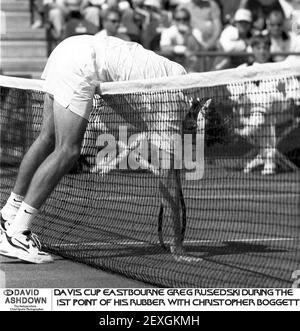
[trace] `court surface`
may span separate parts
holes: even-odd
[[[2,271],[1,275],[5,274],[5,282],[3,285],[3,277],[0,283],[0,287],[13,288],[137,288],[150,287],[144,283],[132,280],[122,276],[101,271],[83,264],[76,263],[57,256],[56,255],[54,263],[41,265],[36,265],[0,256],[0,271]]]
[[[55,264],[44,266],[35,266],[3,259],[2,268],[7,272],[8,286],[15,286],[18,282],[50,287],[106,287],[146,287],[145,283],[169,287],[208,287],[290,287],[292,283],[292,273],[299,268],[299,192],[299,173],[282,173],[269,177],[264,177],[258,172],[247,175],[231,165],[227,170],[224,161],[221,167],[214,165],[214,172],[207,168],[205,179],[197,182],[184,181],[183,186],[186,200],[188,221],[185,244],[186,251],[195,259],[191,261],[177,260],[167,251],[160,247],[157,237],[157,215],[160,198],[157,194],[157,186],[148,174],[138,173],[115,174],[102,177],[90,174],[67,175],[47,203],[42,213],[38,218],[39,226],[38,230],[44,240],[51,242],[51,247],[65,257],[86,263],[97,268],[93,269],[86,266],[73,263],[58,257]],[[8,173],[2,171],[1,191],[7,196],[15,175],[15,169],[9,169]],[[170,241],[173,229],[167,219],[163,229],[166,243]],[[108,275],[99,269],[126,275],[130,278]],[[129,278],[142,280],[137,283]],[[36,281],[30,282],[31,275]],[[83,190],[79,196],[78,189]]]

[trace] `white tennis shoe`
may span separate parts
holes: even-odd
[[[4,238],[4,233],[6,232],[8,227],[11,224],[8,222],[3,218],[1,212],[0,214],[0,245],[2,241],[3,236]]]
[[[244,173],[249,173],[255,168],[264,164],[264,161],[261,155],[257,155],[254,159],[247,163],[246,167],[244,169]]]
[[[9,257],[13,258],[17,258],[23,261],[39,264],[53,262],[53,257],[49,254],[41,250],[41,245],[39,240],[36,235],[35,235],[30,231],[26,231],[22,233],[11,237],[5,232],[1,235],[2,240],[0,243],[0,254]]]
[[[0,234],[1,234],[7,231],[8,227],[9,227],[10,223],[3,218],[1,212],[0,215]]]

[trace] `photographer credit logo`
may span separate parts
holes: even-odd
[[[51,290],[42,289],[2,289],[1,292],[1,309],[3,308],[7,311],[42,311],[51,309]]]
[[[292,288],[299,289],[300,289],[300,270],[297,270],[293,272],[292,277],[293,285],[292,283]]]

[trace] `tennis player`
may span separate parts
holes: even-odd
[[[2,233],[0,247],[0,254],[7,256],[34,263],[45,263],[53,261],[52,256],[42,250],[38,239],[30,230],[33,222],[40,209],[64,175],[72,168],[79,157],[82,143],[97,86],[102,82],[121,81],[158,78],[163,77],[181,75],[186,73],[182,66],[143,48],[141,45],[112,37],[101,37],[83,35],[69,38],[60,43],[50,56],[41,78],[45,80],[45,97],[42,129],[38,137],[23,158],[13,190],[1,212],[1,223]]]
[[[285,107],[283,100],[285,100],[283,93],[277,85],[275,80],[272,82],[264,83],[263,87],[259,85],[255,82],[246,86],[245,95],[246,100],[242,100],[245,105],[251,106],[248,114],[240,113],[240,121],[244,128],[235,130],[236,133],[245,138],[257,147],[259,151],[255,158],[249,161],[244,168],[244,173],[249,173],[258,166],[263,166],[262,175],[271,175],[275,174],[276,168],[275,155],[276,157],[276,139],[275,126],[277,117],[282,113],[281,108]],[[254,57],[253,62],[245,65],[251,65],[258,66],[265,63],[269,63],[273,62],[271,54],[271,40],[269,34],[260,33],[256,33],[251,41],[251,45]],[[273,92],[268,94],[264,93],[266,89]]]

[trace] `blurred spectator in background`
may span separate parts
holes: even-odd
[[[221,10],[223,19],[223,23],[226,24],[230,23],[232,18],[233,18],[235,13],[239,7],[240,5],[241,0],[218,0]]]
[[[65,27],[63,31],[63,34],[62,39],[64,39],[72,36],[85,34],[94,35],[98,32],[98,28],[93,24],[84,18],[79,10],[73,10],[75,11],[71,11],[66,19]]]
[[[246,52],[249,45],[250,39],[252,35],[251,31],[252,27],[252,15],[250,10],[244,9],[238,9],[235,14],[234,19],[234,25],[228,25],[222,32],[219,40],[220,50],[229,53],[242,53]],[[247,61],[247,57],[241,55],[235,56],[227,57],[219,62],[216,66],[217,70],[231,67],[235,67]]]
[[[131,40],[135,42],[142,43],[142,37],[143,17],[144,17],[141,13],[144,0],[131,0],[131,2],[129,8],[124,9],[122,13],[122,23],[124,27],[126,30],[127,35],[129,36]]]
[[[282,52],[300,52],[300,36],[299,36],[292,32],[287,32],[286,30],[285,17],[281,11],[272,11],[269,15],[267,19],[267,30],[270,35],[271,39],[271,53]],[[286,55],[277,55],[273,57],[275,62],[282,61],[288,58]],[[292,56],[294,59],[299,61],[300,57]]]
[[[130,39],[128,35],[119,31],[121,22],[121,14],[118,10],[114,9],[109,9],[105,11],[105,15],[103,17],[103,29],[95,35],[98,36],[112,36],[120,38],[124,40],[130,41]]]
[[[139,12],[142,17],[143,21],[142,26],[142,43],[145,48],[155,51],[159,50],[161,32],[166,28],[170,26],[172,19],[172,15],[167,11],[163,10],[162,5],[162,0],[144,0],[143,4],[142,11]]]
[[[33,29],[42,28],[44,25],[44,18],[46,1],[44,0],[30,0],[30,4],[31,22],[31,26]]]
[[[290,30],[294,33],[298,35],[300,35],[300,0],[288,0],[288,4],[290,5],[290,13],[289,17],[290,21]]]
[[[243,65],[241,66],[247,66],[261,64],[274,62],[271,52],[271,39],[269,34],[265,31],[263,32],[256,32],[252,38],[251,41],[251,48],[248,50],[252,53],[252,57]]]
[[[251,43],[251,48],[253,56],[253,58],[251,62],[250,61],[250,65],[254,65],[258,64],[269,63],[274,62],[271,53],[271,40],[269,35],[264,33],[260,34],[259,33],[253,37]]]
[[[74,3],[79,2],[80,6],[80,11],[83,17],[88,21],[93,24],[98,28],[100,27],[100,9],[99,4],[103,1],[101,0],[63,0],[63,1],[68,8],[68,5]]]
[[[170,27],[161,32],[160,46],[161,54],[177,62],[182,64],[188,72],[197,71],[197,65],[198,59],[195,53],[199,52],[203,47],[203,40],[201,32],[197,29],[192,27],[191,22],[191,14],[187,9],[183,8],[177,8],[174,12],[174,22]]]
[[[101,11],[104,12],[109,9],[113,9],[118,10],[121,12],[125,10],[126,9],[130,8],[130,3],[126,0],[100,0],[104,3],[101,6]]]
[[[90,1],[86,0],[54,0],[47,4],[47,21],[51,24],[53,31],[53,37],[56,39],[62,39],[64,33],[65,25],[67,19],[70,15],[71,12],[79,12],[85,20],[92,24],[99,30],[100,22],[100,8],[97,6],[93,6]]]
[[[186,8],[191,14],[191,22],[192,26],[198,29],[202,34],[204,43],[203,44],[204,50],[215,50],[217,47],[217,42],[219,37],[222,30],[222,21],[221,10],[217,2],[213,0],[190,0],[188,3],[179,5],[179,8]]]
[[[287,19],[290,15],[290,7],[288,3],[284,0],[241,0],[240,8],[248,9],[252,12],[253,20],[253,28],[259,31],[263,31],[266,27],[266,19],[269,14],[274,10],[281,11]]]

